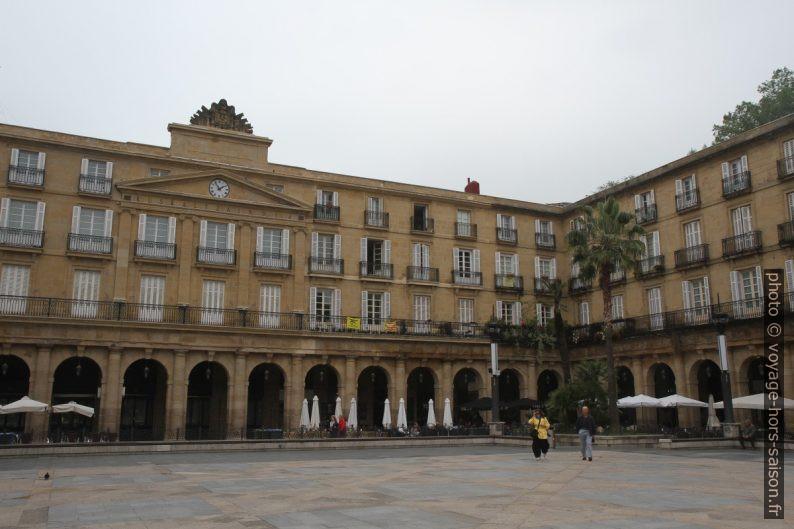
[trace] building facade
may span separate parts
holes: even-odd
[[[761,268],[784,268],[786,290],[793,290],[794,194],[794,116],[780,120],[667,165],[574,204],[547,205],[303,169],[268,162],[271,139],[254,135],[249,123],[223,100],[194,114],[190,125],[170,124],[171,146],[166,148],[0,125],[0,164],[9,168],[0,192],[0,399],[6,402],[24,395],[47,402],[79,401],[97,408],[95,419],[4,416],[0,428],[32,432],[107,431],[126,439],[239,437],[261,427],[296,428],[303,399],[317,396],[323,419],[332,413],[338,396],[345,412],[356,397],[362,426],[378,426],[387,397],[395,415],[400,398],[405,400],[409,421],[424,421],[431,398],[438,415],[448,397],[460,423],[473,419],[459,405],[490,393],[488,321],[546,323],[553,313],[546,278],[562,278],[571,289],[564,299],[574,361],[604,355],[598,327],[602,306],[600,292],[578,278],[565,245],[565,234],[576,227],[577,207],[611,194],[647,228],[647,254],[638,271],[616,272],[613,315],[618,321],[621,391],[662,394],[671,391],[697,398],[717,391],[713,381],[717,358],[712,316],[723,301],[733,320],[729,333],[736,395],[753,391],[763,340],[758,322]],[[503,346],[500,383],[502,399],[543,398],[562,382],[556,352]],[[658,419],[693,425],[699,420],[692,412]],[[791,353],[787,353],[787,393],[792,394]]]

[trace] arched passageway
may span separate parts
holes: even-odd
[[[387,374],[383,368],[376,366],[370,366],[363,370],[358,378],[357,402],[359,427],[366,429],[375,429],[382,427],[382,423],[385,406],[385,401],[388,397],[388,378]],[[392,424],[396,424],[397,416],[392,416]]]
[[[163,365],[152,359],[142,359],[132,363],[125,371],[124,378],[119,437],[120,440],[143,441],[164,439],[167,378],[167,372]]]
[[[338,376],[336,370],[328,364],[321,364],[313,367],[308,371],[305,380],[305,387],[304,396],[308,401],[310,413],[312,408],[312,402],[315,395],[318,396],[321,427],[328,427],[330,416],[334,413],[336,401],[338,394]]]
[[[185,431],[185,438],[189,440],[202,439],[222,439],[226,437],[227,431],[227,405],[228,377],[226,369],[219,362],[205,361],[196,365],[190,372],[188,386],[188,392],[187,413]]]
[[[14,355],[0,355],[0,406],[16,401],[29,394],[30,371],[25,361]],[[0,415],[0,432],[11,432],[19,434],[24,431],[26,414],[22,413]]]
[[[283,429],[284,405],[284,394],[285,376],[282,370],[278,365],[270,363],[264,363],[255,367],[250,373],[248,383],[248,408],[247,427],[249,434],[253,430],[261,428],[274,429]]]
[[[425,425],[427,421],[428,409],[428,404],[430,399],[434,399],[435,411],[436,414],[443,412],[443,407],[440,408],[436,402],[435,391],[435,378],[433,373],[428,367],[420,367],[411,371],[408,377],[407,384],[407,392],[406,413],[409,426],[416,422],[421,426]],[[437,422],[441,422],[442,417],[436,417]]]
[[[52,400],[51,404],[56,405],[72,401],[93,408],[95,412],[93,417],[87,417],[74,413],[50,413],[50,438],[56,441],[74,441],[96,431],[97,419],[100,408],[101,387],[102,375],[98,364],[90,358],[82,357],[72,357],[65,360],[56,368],[53,378]]]

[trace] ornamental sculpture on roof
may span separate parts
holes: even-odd
[[[235,114],[235,107],[228,105],[226,99],[221,99],[216,103],[212,103],[209,109],[203,105],[190,119],[191,124],[230,130],[252,134],[253,130],[252,126],[244,116],[243,113]]]

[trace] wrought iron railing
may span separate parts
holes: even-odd
[[[0,245],[24,248],[43,248],[43,231],[23,229],[19,228],[4,227],[0,229]]]
[[[571,277],[569,284],[569,290],[572,295],[580,294],[589,290],[592,289],[592,279],[585,279],[581,277]]]
[[[551,294],[551,284],[553,280],[548,278],[542,277],[535,277],[534,280],[534,292],[537,294]]]
[[[702,265],[707,263],[709,259],[709,244],[702,244],[688,247],[682,249],[676,250],[674,254],[675,266],[678,269]]]
[[[794,157],[787,157],[777,161],[778,173],[778,178],[782,180],[787,178],[794,177]]]
[[[648,204],[636,209],[635,210],[635,218],[637,224],[642,224],[655,221],[657,218],[657,207],[655,203],[651,203],[653,204]]]
[[[79,192],[104,195],[109,195],[111,192],[112,184],[112,180],[108,178],[81,174],[79,177],[79,184],[78,188]]]
[[[385,212],[374,210],[364,210],[364,224],[371,227],[388,228],[389,226],[389,214]]]
[[[482,272],[477,272],[461,270],[453,270],[452,273],[453,279],[453,283],[459,285],[478,286],[482,285]]]
[[[236,250],[230,249],[198,246],[196,256],[198,263],[218,265],[236,265]]]
[[[264,252],[255,252],[254,257],[254,268],[278,270],[290,270],[292,267],[292,260],[291,255],[287,254]]]
[[[556,247],[556,238],[554,234],[544,233],[536,233],[535,238],[536,246],[546,248],[552,249]]]
[[[393,265],[389,263],[382,263],[367,261],[360,261],[360,276],[364,277],[382,279],[393,279]]]
[[[749,253],[759,252],[762,248],[762,232],[758,230],[722,239],[723,257],[731,257]]]
[[[324,221],[331,221],[338,222],[340,219],[340,207],[336,206],[319,204],[315,204],[314,209],[314,219]]]
[[[409,266],[407,266],[407,278],[410,280],[416,281],[439,282],[439,268]]]
[[[176,256],[176,244],[163,242],[139,240],[135,240],[134,245],[134,255],[137,257],[141,257],[153,259],[174,260]]]
[[[42,187],[44,183],[45,170],[34,167],[17,165],[18,166],[9,166],[8,177],[8,183],[35,187]]]
[[[496,237],[498,241],[510,244],[517,244],[517,230],[512,228],[496,227]]]
[[[751,175],[749,171],[743,171],[723,179],[723,197],[730,197],[740,195],[751,191]]]
[[[794,244],[794,221],[790,221],[784,223],[778,224],[778,238],[780,246]]]
[[[655,256],[651,256],[641,260],[638,263],[638,277],[649,277],[664,273],[665,268],[663,255],[657,255]]]
[[[112,245],[113,239],[110,237],[87,235],[72,233],[68,233],[67,246],[69,251],[81,253],[102,254],[112,254]]]
[[[338,274],[344,274],[344,260],[340,259],[310,256],[309,259],[309,271],[313,273]]]
[[[699,189],[693,189],[675,195],[676,211],[679,212],[685,211],[694,208],[699,207],[700,203]]]
[[[477,239],[477,224],[467,223],[455,222],[455,236],[459,238],[470,239]]]
[[[523,292],[523,276],[511,274],[495,274],[495,287],[497,290],[518,292]]]
[[[625,269],[618,269],[611,272],[610,277],[610,284],[618,284],[622,283],[626,281],[626,273]]]
[[[411,231],[415,232],[424,233],[434,233],[434,219],[430,218],[422,217],[414,217],[410,217]]]

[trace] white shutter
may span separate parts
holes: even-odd
[[[518,326],[521,322],[522,302],[518,301],[514,303],[513,314],[513,319],[512,324]]]
[[[44,152],[39,152],[38,155],[38,160],[37,169],[39,170],[43,170],[45,169],[46,159],[46,153]]]
[[[234,249],[235,241],[235,231],[236,225],[233,223],[227,223],[227,249],[232,250]]]
[[[201,220],[200,223],[200,237],[199,246],[204,247],[206,247],[207,231],[207,221],[205,220]]]
[[[360,261],[364,262],[367,261],[367,239],[368,238],[364,237],[360,239]]]
[[[472,271],[476,273],[476,272],[480,272],[480,249],[476,249],[472,251]]]
[[[521,275],[519,263],[519,254],[515,254],[514,257],[514,275],[518,276]]]
[[[46,205],[44,202],[37,202],[37,208],[35,224],[35,230],[39,231],[43,231]]]
[[[7,227],[8,223],[8,219],[10,203],[10,198],[2,198],[0,201],[0,227]]]
[[[368,315],[367,310],[368,295],[368,291],[364,290],[362,290],[361,295],[361,313],[360,313],[362,318],[366,319]]]
[[[543,307],[542,303],[536,303],[536,320],[538,325],[543,325]]]
[[[453,254],[453,270],[457,271],[458,269],[459,271],[459,262],[458,260],[459,248],[454,248],[454,246],[452,250]]]
[[[88,165],[89,161],[86,157],[81,160],[81,174],[85,176],[88,172]]]
[[[658,256],[661,255],[660,240],[660,235],[658,230],[653,232],[652,233],[652,237],[654,252],[654,256]]]
[[[788,286],[787,292],[794,292],[794,260],[786,260],[784,263],[786,279],[786,282]]]
[[[334,289],[333,302],[333,315],[338,317],[341,316],[341,289]]]
[[[661,292],[660,288],[652,288],[648,290],[648,298],[649,314],[658,314],[662,312],[661,305]]]
[[[655,204],[655,198],[654,191],[652,188],[649,192],[650,196],[650,204]]]
[[[503,302],[498,300],[495,303],[495,317],[497,320],[501,320],[502,316],[502,314]]]
[[[341,245],[341,235],[339,234],[334,234],[334,259],[341,259],[342,254]]]
[[[741,158],[741,163],[742,171],[747,172],[748,170],[748,159],[746,155],[743,155]]]
[[[684,310],[688,310],[692,308],[692,289],[691,282],[687,280],[682,281],[682,286],[683,304]]]
[[[391,241],[389,240],[384,240],[383,245],[383,263],[386,264],[390,264],[391,262]]]
[[[147,215],[144,213],[139,214],[138,235],[138,240],[142,241],[146,241],[146,234],[145,232]]]
[[[634,195],[635,206],[635,210],[640,210],[642,207],[642,200],[641,195],[637,194]]]
[[[723,181],[731,179],[730,178],[730,174],[729,165],[726,161],[721,164],[722,177]]]
[[[516,220],[515,216],[510,216],[510,229],[515,230],[516,228]]]
[[[783,148],[784,158],[789,158],[794,157],[794,140],[789,140],[783,143]]]
[[[422,252],[420,243],[413,243],[412,247],[413,251],[413,267],[422,267],[421,254]]]
[[[383,319],[389,319],[391,316],[390,293],[386,291],[383,295]]]
[[[589,302],[582,302],[580,305],[580,325],[589,325],[590,323]]]
[[[260,253],[264,251],[263,249],[264,245],[263,244],[264,228],[260,226],[257,226],[256,231],[256,252]]]
[[[496,217],[496,222],[497,228],[502,228],[502,214],[498,214],[497,212]]]
[[[176,234],[175,235],[176,227],[176,217],[171,216],[173,217],[169,217],[168,232],[168,244],[175,244],[175,240]]]
[[[708,277],[704,277],[703,279],[704,289],[704,301],[706,306],[709,307],[711,304],[710,299],[709,284]]]
[[[12,147],[11,152],[10,165],[16,167],[18,164],[19,149],[13,148]]]
[[[310,287],[309,313],[310,315],[314,316],[316,313],[316,305],[317,287]]]
[[[318,233],[316,232],[312,232],[311,241],[311,256],[314,257],[318,257]]]
[[[540,258],[539,256],[535,256],[534,261],[534,266],[535,278],[539,278],[541,277],[540,266]]]
[[[556,279],[556,257],[550,260],[550,279]]]
[[[333,192],[332,198],[332,202],[333,206],[339,206],[339,196],[338,192]]]
[[[282,255],[290,255],[290,230],[286,228],[282,230],[281,251]]]
[[[319,205],[323,205],[323,193],[321,189],[317,189],[316,192],[316,204]]]
[[[106,177],[108,180],[112,180],[113,166],[113,162],[106,162]]]
[[[73,209],[71,232],[75,234],[79,233],[79,223],[81,212],[81,206],[74,206]]]
[[[680,196],[683,195],[683,184],[681,179],[676,179],[675,182],[675,190],[676,196]]]
[[[495,273],[500,276],[503,272],[502,273],[501,258],[501,252],[496,251],[498,252],[495,252]]]
[[[756,266],[755,268],[756,298],[763,298],[764,296],[763,291],[762,270],[760,266]]]
[[[732,297],[732,301],[735,302],[741,301],[743,297],[741,293],[741,280],[740,275],[738,271],[730,271],[730,285]]]
[[[105,214],[104,235],[106,237],[111,237],[112,235],[113,214],[113,210],[106,210]]]

